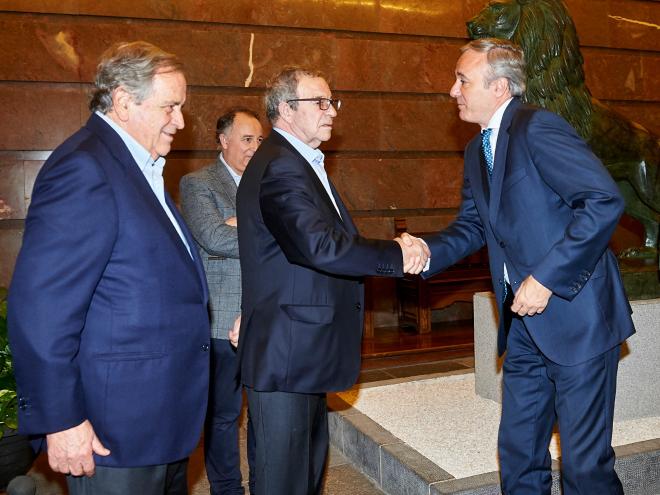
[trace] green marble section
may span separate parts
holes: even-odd
[[[657,263],[653,260],[619,259],[620,271],[629,300],[640,300],[660,298],[660,274]]]

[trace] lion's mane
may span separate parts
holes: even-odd
[[[525,53],[527,66],[527,89],[524,97],[524,101],[550,110],[559,114],[572,124],[583,138],[587,140],[591,139],[591,119],[592,107],[591,96],[586,86],[578,38],[574,24],[566,8],[561,0],[511,0],[518,3],[517,8],[501,9],[500,15],[520,16],[518,19],[508,19],[504,21],[515,28],[509,38],[515,43],[522,47]],[[488,29],[488,12],[489,6],[472,21],[476,24],[482,22],[486,29],[474,37],[503,37],[494,29]]]

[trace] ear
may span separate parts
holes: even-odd
[[[501,77],[493,81],[493,85],[496,97],[501,97],[506,95],[510,95],[509,82],[505,77]]]
[[[294,111],[290,106],[288,103],[283,101],[279,103],[278,108],[279,113],[280,117],[281,118],[289,124],[292,120]]]
[[[219,134],[219,141],[220,145],[223,150],[227,150],[228,146],[228,140],[227,136],[223,133]]]
[[[120,86],[113,91],[112,96],[113,106],[113,110],[119,119],[124,122],[128,120],[130,112],[129,107],[133,102],[133,98],[124,88]]]

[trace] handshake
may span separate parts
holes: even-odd
[[[401,247],[403,259],[403,269],[405,273],[418,274],[424,270],[430,257],[430,251],[425,241],[420,238],[412,236],[407,233],[403,233],[401,236],[394,239]]]

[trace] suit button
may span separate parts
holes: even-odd
[[[355,304],[355,309],[359,311],[361,309],[361,305],[359,302]]]
[[[506,245],[504,241],[499,241],[499,245],[501,248],[505,248]]]
[[[209,344],[206,343],[201,346],[202,351],[207,352],[209,349]]]

